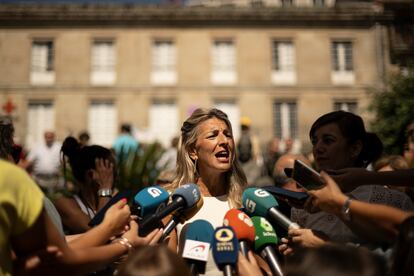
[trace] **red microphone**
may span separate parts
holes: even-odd
[[[226,214],[223,221],[223,225],[232,227],[239,241],[240,246],[240,250],[246,258],[250,249],[250,244],[254,243],[255,239],[255,230],[254,225],[252,221],[248,215],[241,211],[237,209],[230,209]]]

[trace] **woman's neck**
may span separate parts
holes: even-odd
[[[82,199],[85,200],[87,205],[94,210],[98,209],[97,208],[97,205],[96,198],[92,190],[90,189],[84,189],[86,190],[81,190],[80,193]]]
[[[197,184],[199,185],[201,193],[204,196],[215,196],[213,197],[221,196],[226,194],[228,189],[228,183],[226,183],[226,177],[225,173],[214,174],[208,173],[200,173],[200,175],[197,180]]]

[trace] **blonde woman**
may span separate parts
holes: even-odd
[[[193,113],[183,124],[181,128],[181,135],[178,147],[177,162],[177,176],[171,185],[166,187],[172,191],[185,183],[194,183],[199,186],[204,202],[203,206],[199,211],[189,222],[199,219],[203,219],[211,223],[214,228],[222,225],[225,213],[231,208],[241,208],[241,202],[242,192],[246,184],[246,178],[236,158],[235,145],[230,121],[225,113],[217,109],[197,109]],[[222,272],[218,271],[211,257],[206,270],[207,275],[222,275]],[[171,235],[170,244],[171,247],[177,248],[177,235],[180,237],[182,227],[178,227],[176,232]]]

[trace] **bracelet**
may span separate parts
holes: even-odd
[[[97,194],[98,194],[99,197],[112,197],[112,189],[108,188],[102,188],[104,189],[99,189]]]
[[[351,201],[352,203],[352,199],[349,197],[348,197],[345,202],[342,208],[342,216],[344,220],[349,222],[350,220],[351,222],[350,205]]]
[[[133,247],[131,243],[128,239],[124,237],[121,237],[115,240],[115,241],[123,245],[128,249],[128,254],[131,250],[132,252]]]

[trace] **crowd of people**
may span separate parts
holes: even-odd
[[[150,195],[143,199],[132,193],[132,198],[117,198],[117,164],[139,150],[141,144],[132,137],[130,124],[121,125],[121,134],[110,149],[99,145],[89,145],[89,134],[83,133],[77,138],[69,136],[60,145],[52,131],[45,132],[45,144],[32,149],[24,159],[16,158],[12,121],[7,117],[0,117],[0,262],[0,275],[51,275],[55,274],[82,275],[223,275],[317,275],[414,275],[414,217],[413,188],[414,172],[409,148],[400,156],[387,156],[383,154],[382,142],[377,135],[366,131],[362,117],[349,112],[336,111],[325,114],[315,120],[309,132],[313,152],[304,154],[295,151],[293,139],[285,139],[282,151],[278,138],[271,139],[265,150],[261,150],[256,136],[251,133],[251,119],[241,118],[241,137],[235,141],[232,124],[226,114],[218,109],[201,108],[196,110],[183,122],[179,137],[172,140],[171,147],[156,165],[161,171],[157,185],[148,190]],[[263,207],[265,213],[277,207],[278,217],[290,226],[283,227],[272,217],[264,216],[261,230],[256,228],[256,240],[260,240],[259,231],[265,231],[276,239],[266,242],[276,253],[272,262],[262,254],[263,244],[250,240],[229,264],[227,271],[211,249],[205,259],[195,261],[188,254],[187,240],[191,238],[197,244],[207,241],[213,247],[224,241],[226,246],[218,247],[231,253],[230,238],[214,235],[208,229],[216,229],[229,224],[227,216],[234,209],[240,210],[239,219],[246,229],[255,229],[249,214]],[[296,159],[320,172],[320,180],[323,186],[316,189],[306,189],[288,173],[293,167]],[[264,203],[270,187],[275,187],[305,199],[299,202],[280,195],[275,197],[276,204]],[[59,197],[51,196],[56,190],[74,187],[70,193]],[[414,126],[407,127],[407,146],[413,143]],[[233,229],[240,241],[247,240],[247,230]],[[103,212],[103,221],[94,226],[89,222]],[[245,198],[251,188],[258,201]],[[169,201],[156,201],[165,190]],[[151,214],[141,217],[146,208],[152,209]],[[195,227],[200,221],[209,226]]]

